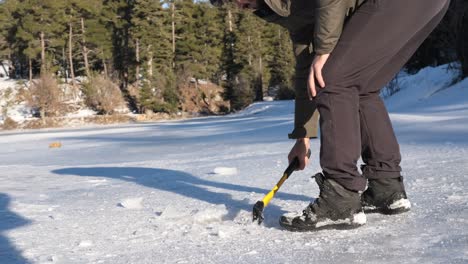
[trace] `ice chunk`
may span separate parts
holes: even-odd
[[[88,240],[83,241],[79,242],[78,246],[81,247],[91,247],[93,246],[93,242]]]
[[[173,205],[169,205],[161,212],[160,217],[167,219],[185,218],[188,215],[187,210],[186,208],[183,208],[179,206]]]
[[[142,203],[143,199],[142,197],[138,197],[136,198],[129,198],[125,199],[118,204],[118,205],[127,209],[141,209],[143,208]]]
[[[221,206],[218,206],[199,211],[193,216],[194,222],[200,224],[205,224],[215,222],[221,222],[223,217],[223,216],[227,214],[227,210],[225,206],[223,205],[219,205]]]
[[[236,175],[238,173],[237,168],[227,167],[216,167],[213,172],[215,174],[228,176],[231,175]]]

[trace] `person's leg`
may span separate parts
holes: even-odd
[[[389,82],[411,57],[417,49],[440,22],[445,14],[448,7],[448,1],[446,7],[439,12],[434,18],[408,41],[403,48],[392,57],[390,61],[383,66],[373,77],[365,87],[361,90],[359,106],[361,135],[361,156],[365,164],[362,168],[363,176],[369,179],[392,178],[399,178],[401,169],[400,166],[401,157],[398,143],[393,130],[388,113],[380,96],[380,90]]]
[[[362,196],[362,202],[365,212],[378,212],[386,214],[393,214],[405,212],[410,210],[411,204],[407,196],[404,186],[400,165],[401,157],[398,143],[393,130],[388,113],[382,100],[379,94],[382,87],[397,73],[435,27],[439,24],[447,10],[449,2],[429,23],[410,39],[400,51],[386,64],[382,67],[361,91],[360,96],[360,110],[361,132],[362,158],[365,164],[361,167],[363,175],[368,179],[368,187]]]
[[[357,169],[357,161],[361,153],[360,100],[360,96],[373,78],[400,50],[444,8],[445,0],[368,0],[356,12],[345,25],[341,38],[324,67],[323,74],[326,85],[325,89],[320,89],[315,99],[320,114],[321,132],[321,149],[320,160],[324,175],[318,173],[315,177],[320,189],[320,196],[306,208],[301,216],[281,216],[280,225],[290,230],[303,231],[342,226],[356,227],[366,223],[366,218],[362,211],[359,191],[364,191],[366,184],[366,179],[360,175]]]
[[[369,0],[361,6],[349,20],[337,45],[324,67],[323,71],[326,87],[320,90],[316,98],[317,106],[321,116],[321,165],[326,178],[333,179],[349,190],[362,191],[366,185],[366,179],[360,175],[356,167],[358,159],[361,155],[360,96],[366,89],[371,81],[405,46],[411,40],[444,9],[448,1],[444,0]],[[399,164],[399,151],[397,147],[391,150],[384,149],[384,153],[398,153],[398,156],[392,157]],[[385,135],[390,139],[393,134],[390,126],[378,128],[385,131]],[[388,69],[382,76],[393,76],[399,69]],[[418,36],[422,40],[427,36]]]

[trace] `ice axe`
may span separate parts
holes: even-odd
[[[296,156],[284,172],[282,177],[274,187],[261,201],[257,201],[253,208],[253,222],[257,220],[259,225],[263,222],[264,218],[263,210],[268,204],[282,185],[297,168],[299,165],[299,160]],[[309,148],[307,155],[309,159],[311,155],[311,152]]]

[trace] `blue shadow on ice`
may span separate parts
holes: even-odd
[[[22,256],[19,250],[17,250],[13,244],[7,238],[4,233],[5,231],[17,228],[26,225],[31,222],[16,214],[8,209],[10,202],[10,197],[4,193],[0,193],[0,263],[16,264],[20,264],[29,263],[29,261]]]
[[[133,182],[148,187],[156,189],[175,193],[187,197],[207,202],[213,204],[222,204],[226,206],[228,213],[224,218],[226,220],[233,220],[241,210],[251,212],[253,205],[246,200],[239,200],[233,199],[229,191],[234,191],[250,193],[252,192],[259,193],[259,199],[270,190],[207,180],[199,178],[185,172],[179,171],[155,168],[131,167],[78,167],[76,168],[66,168],[52,171],[53,173],[61,175],[71,175],[97,177],[103,177]],[[265,225],[276,227],[278,217],[285,212],[279,207],[271,203],[265,211],[266,219],[274,219],[274,221],[266,221]],[[274,199],[280,199],[302,201],[309,201],[310,197],[299,195],[282,193],[278,193]],[[206,189],[209,187],[226,190],[226,192],[212,191]]]

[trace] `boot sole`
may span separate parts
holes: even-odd
[[[336,224],[328,225],[317,227],[303,228],[299,228],[289,225],[280,222],[280,226],[284,228],[289,231],[296,232],[310,232],[324,230],[348,230],[357,228],[363,226],[362,224]]]
[[[403,199],[398,200],[387,206],[383,207],[377,207],[369,205],[363,204],[363,209],[365,213],[378,213],[387,215],[391,215],[403,213],[410,211],[411,207],[411,204],[407,198],[403,198]],[[394,208],[391,207],[396,207]]]
[[[322,222],[311,225],[307,225],[295,226],[291,224],[291,221],[281,221],[287,218],[281,217],[279,223],[282,227],[289,231],[298,232],[303,232],[316,231],[330,229],[341,230],[345,230],[354,229],[364,225],[367,221],[365,214],[361,212],[353,216],[353,220],[348,222],[343,222],[343,220],[331,221],[327,223],[326,220]],[[321,224],[323,225],[318,226],[316,224]]]
[[[410,208],[398,208],[394,209],[384,208],[369,208],[363,207],[364,212],[367,214],[378,213],[386,215],[394,215],[404,213],[410,211]]]

